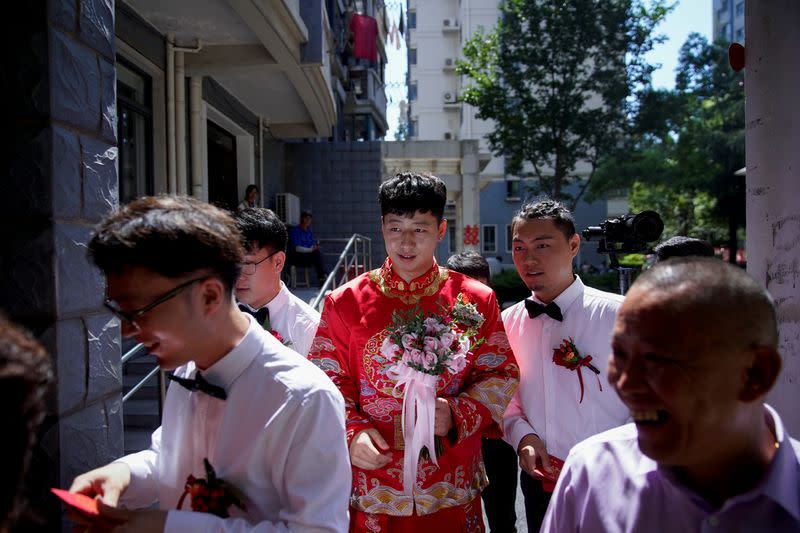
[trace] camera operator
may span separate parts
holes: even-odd
[[[564,459],[573,445],[588,437],[625,423],[629,413],[611,388],[600,386],[606,382],[606,362],[611,351],[610,336],[622,296],[586,287],[573,272],[573,261],[579,250],[581,237],[576,233],[573,215],[559,202],[547,200],[523,206],[512,220],[513,261],[521,278],[533,295],[504,311],[502,317],[508,338],[520,368],[520,385],[504,416],[504,437],[517,451],[521,468],[521,487],[524,497],[529,531],[539,531],[552,491],[534,469],[554,475],[550,455]],[[582,358],[579,363],[561,348],[566,342],[572,342],[571,351]]]

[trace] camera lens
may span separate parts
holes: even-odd
[[[634,217],[631,224],[634,234],[638,240],[645,242],[655,241],[661,236],[664,226],[662,219],[655,211],[643,211]]]

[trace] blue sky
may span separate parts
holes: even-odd
[[[712,24],[712,0],[680,0],[675,8],[655,31],[666,35],[668,39],[656,47],[646,58],[652,64],[663,65],[653,73],[653,86],[663,88],[673,88],[680,47],[691,32],[699,32],[711,40]],[[387,98],[388,103],[387,114],[389,130],[385,139],[394,141],[394,133],[398,124],[399,102],[405,98],[406,47],[404,41],[398,51],[394,44],[387,44],[388,65],[386,70]],[[390,22],[399,20],[400,2],[387,2],[387,6]]]

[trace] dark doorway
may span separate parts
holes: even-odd
[[[234,210],[239,202],[238,194],[236,154],[236,138],[232,135],[209,120],[207,126],[208,150],[208,186],[209,202],[225,209]]]

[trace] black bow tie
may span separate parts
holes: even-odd
[[[535,318],[542,314],[545,314],[558,321],[563,321],[563,316],[560,309],[556,303],[552,302],[546,305],[536,302],[531,299],[525,299],[525,306],[531,319]]]
[[[269,319],[269,310],[266,306],[256,311],[254,311],[247,306],[240,304],[239,305],[240,310],[251,315],[255,317],[256,321],[263,326],[266,320]]]
[[[182,378],[168,373],[167,378],[177,383],[190,391],[201,391],[215,398],[226,400],[227,396],[224,388],[210,383],[204,379],[198,370],[194,379]]]

